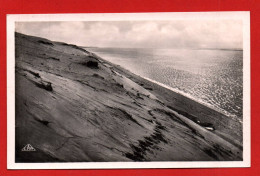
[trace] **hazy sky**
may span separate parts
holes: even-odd
[[[85,22],[16,22],[16,31],[26,34],[47,38],[52,40],[75,44],[82,46],[115,47],[141,47],[164,48],[180,48],[178,47],[193,48],[242,48],[243,44],[242,27],[242,21],[226,20],[217,20],[177,21],[115,21]]]

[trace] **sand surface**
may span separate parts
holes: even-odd
[[[77,46],[59,42],[54,42],[46,39],[15,33],[15,49],[16,65],[15,69],[16,87],[15,97],[16,119],[15,129],[16,133],[16,162],[60,162],[119,161],[242,161],[242,125],[237,119],[228,117],[210,108],[161,86],[136,75],[123,68]],[[37,150],[33,152],[22,152],[21,150],[26,144],[30,144]]]

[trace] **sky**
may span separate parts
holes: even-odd
[[[98,21],[56,22],[16,22],[15,31],[21,33],[46,38],[51,40],[64,42],[74,44],[81,46],[98,47],[115,47],[138,48],[223,48],[229,48],[243,49],[243,38],[242,21],[236,20],[198,20],[194,21],[184,20],[173,20],[171,21]]]

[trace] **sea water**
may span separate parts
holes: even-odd
[[[205,50],[199,49],[157,49],[135,48],[89,48],[86,50],[90,50],[106,60],[123,67],[136,74],[150,79],[177,90],[182,93],[216,108],[229,115],[239,117],[242,121],[243,103],[243,51],[239,50],[217,50],[209,49]]]

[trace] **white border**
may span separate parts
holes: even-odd
[[[117,169],[126,168],[203,168],[250,167],[251,165],[251,153],[250,149],[251,145],[250,132],[250,12],[246,12],[196,12],[144,13],[110,13],[88,14],[37,14],[7,15],[7,140],[7,168],[10,169],[106,169],[119,168]],[[208,161],[204,162],[130,162],[99,162],[49,163],[15,163],[15,102],[15,74],[14,70],[15,66],[14,40],[15,22],[22,21],[100,21],[123,21],[132,20],[136,21],[145,20],[174,20],[243,20],[243,97],[243,161],[222,161],[212,162]]]

